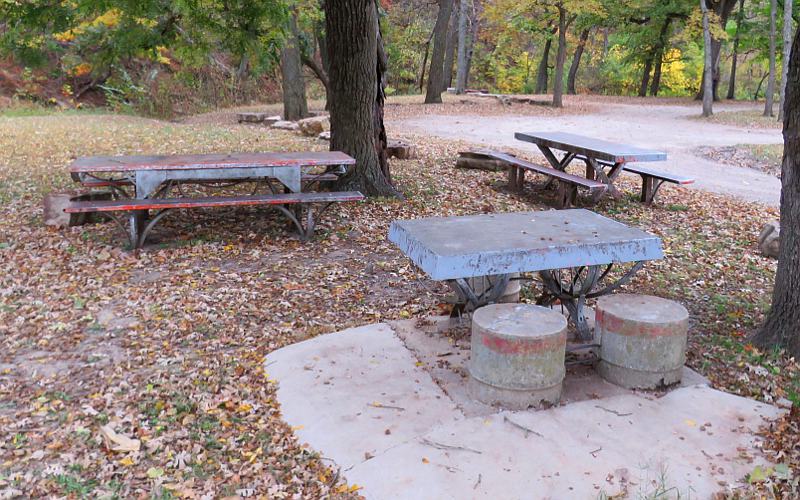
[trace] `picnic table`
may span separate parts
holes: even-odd
[[[284,205],[299,207],[314,204],[323,204],[324,208],[317,213],[317,217],[333,202],[363,199],[363,194],[356,192],[304,192],[304,184],[314,180],[335,180],[337,175],[330,173],[307,174],[306,169],[319,166],[344,168],[355,163],[353,158],[341,152],[329,151],[325,152],[251,153],[177,155],[120,156],[95,156],[78,158],[69,167],[71,178],[87,187],[111,187],[118,199],[112,200],[74,202],[64,210],[70,213],[102,212],[112,216],[116,213],[127,213],[129,222],[129,237],[134,248],[141,248],[149,231],[168,211],[180,208],[193,208],[252,205],[268,205],[277,208],[293,222],[303,236],[308,237],[313,231],[315,220],[310,208],[304,221],[298,210],[288,210]],[[211,186],[241,183],[250,182],[268,185],[272,193],[256,195],[255,190],[250,196],[168,197],[170,191],[177,186],[182,195],[181,186],[185,184],[197,184]],[[274,179],[284,187],[284,193],[276,192],[270,181]],[[149,217],[149,210],[158,210],[154,217]],[[132,186],[133,194],[127,191]]]
[[[604,190],[595,192],[593,197],[595,201],[606,192],[615,197],[619,195],[614,183],[623,170],[642,176],[642,190],[641,201],[648,204],[652,202],[660,186],[665,182],[680,184],[694,183],[693,179],[630,164],[634,162],[649,162],[664,161],[668,158],[665,152],[597,139],[567,132],[519,132],[514,134],[516,139],[535,144],[551,166],[537,169],[535,165],[511,165],[510,178],[512,187],[520,187],[526,170],[554,169],[565,174],[567,168],[574,160],[585,162],[585,176],[588,181],[583,187],[590,189],[594,187],[591,181],[599,181],[606,186]],[[564,152],[560,159],[554,150]],[[574,183],[581,183],[576,179],[565,179]]]
[[[566,308],[582,339],[589,341],[591,334],[584,312],[586,300],[610,293],[628,281],[648,261],[662,258],[661,241],[658,237],[584,209],[494,214],[452,217],[439,217],[394,221],[389,229],[389,239],[432,279],[448,282],[470,311],[497,299],[503,292],[512,273],[538,272],[543,284],[543,292],[537,303],[550,306],[559,300]],[[494,276],[493,284],[480,294],[471,288],[468,278]],[[613,281],[607,280],[613,267],[626,263],[633,265]]]

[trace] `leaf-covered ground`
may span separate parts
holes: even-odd
[[[755,169],[780,178],[783,149],[783,144],[746,144],[744,145],[713,147],[701,147],[696,150],[698,154],[714,161],[728,165]]]
[[[316,335],[373,322],[438,313],[446,290],[420,273],[385,238],[389,223],[397,218],[545,209],[549,194],[529,189],[522,197],[505,192],[503,174],[453,169],[461,145],[389,131],[418,144],[419,160],[392,161],[393,174],[407,201],[381,199],[335,207],[326,217],[314,241],[303,245],[291,236],[285,221],[268,209],[212,210],[177,213],[156,229],[152,244],[138,258],[124,250],[124,235],[111,223],[52,230],[42,224],[41,201],[45,193],[73,188],[65,167],[76,156],[98,154],[170,153],[325,149],[327,144],[280,131],[208,121],[179,124],[116,115],[57,115],[0,118],[0,496],[212,497],[262,495],[273,499],[357,496],[358,486],[345,484],[327,460],[300,444],[282,418],[275,397],[276,386],[261,364],[267,352]],[[626,178],[627,197],[596,206],[597,211],[662,236],[667,258],[651,264],[626,288],[680,300],[693,314],[688,361],[721,389],[771,402],[795,396],[798,366],[780,352],[762,353],[747,344],[746,337],[759,324],[768,305],[776,263],[759,255],[754,242],[763,220],[777,217],[777,211],[702,192],[666,187],[653,208],[636,203],[636,181]],[[102,425],[141,443],[139,451],[110,451],[117,445],[99,432]],[[789,484],[773,470],[754,478],[765,489]],[[796,452],[779,456],[795,478],[799,461]]]

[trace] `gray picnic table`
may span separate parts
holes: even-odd
[[[608,193],[617,196],[617,191],[614,186],[615,181],[623,169],[642,175],[643,181],[650,184],[642,188],[651,202],[658,188],[654,183],[654,174],[657,179],[663,177],[663,173],[650,171],[646,169],[632,168],[626,165],[633,162],[647,162],[664,161],[668,158],[665,152],[597,139],[567,132],[519,132],[514,134],[516,139],[535,144],[545,157],[552,167],[563,172],[575,159],[585,162],[587,179],[598,180],[606,184]],[[679,178],[673,179],[668,175],[667,182],[690,183],[690,179]],[[565,152],[559,160],[553,150]]]
[[[628,281],[647,261],[663,258],[661,241],[658,237],[584,209],[493,214],[453,217],[439,217],[394,221],[389,229],[389,240],[395,244],[432,279],[449,282],[468,311],[496,300],[503,292],[512,273],[538,272],[544,287],[542,294],[537,303],[548,306],[559,300],[567,309],[582,339],[589,341],[591,334],[584,312],[585,300],[609,294]],[[481,293],[475,293],[467,278],[493,276],[493,284]],[[614,266],[631,262],[631,267],[612,282],[603,284]]]

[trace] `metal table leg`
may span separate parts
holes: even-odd
[[[547,270],[538,272],[544,285],[543,294],[537,302],[541,305],[552,305],[557,299],[566,308],[578,332],[579,339],[583,341],[590,341],[592,337],[585,312],[586,300],[609,294],[629,281],[643,266],[645,262],[637,262],[624,275],[615,281],[605,286],[600,285],[603,280],[609,273],[613,267],[614,263],[604,266],[589,266],[566,270]],[[561,277],[563,271],[567,271],[569,279],[565,280]]]
[[[511,274],[503,274],[499,275],[487,276],[481,278],[488,281],[488,286],[484,287],[483,291],[478,294],[466,279],[461,278],[453,280],[448,280],[448,283],[455,292],[458,298],[458,302],[454,307],[451,313],[451,317],[457,316],[464,312],[468,313],[473,311],[482,306],[496,302],[503,294],[509,282]]]

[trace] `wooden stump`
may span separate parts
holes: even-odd
[[[389,140],[387,146],[387,157],[394,157],[401,160],[414,159],[416,158],[416,150],[414,146],[401,141]]]
[[[472,151],[468,151],[460,152],[456,164],[456,168],[467,169],[473,169],[490,171],[494,172],[507,170],[508,166],[506,163],[487,156],[482,150],[476,150]]]

